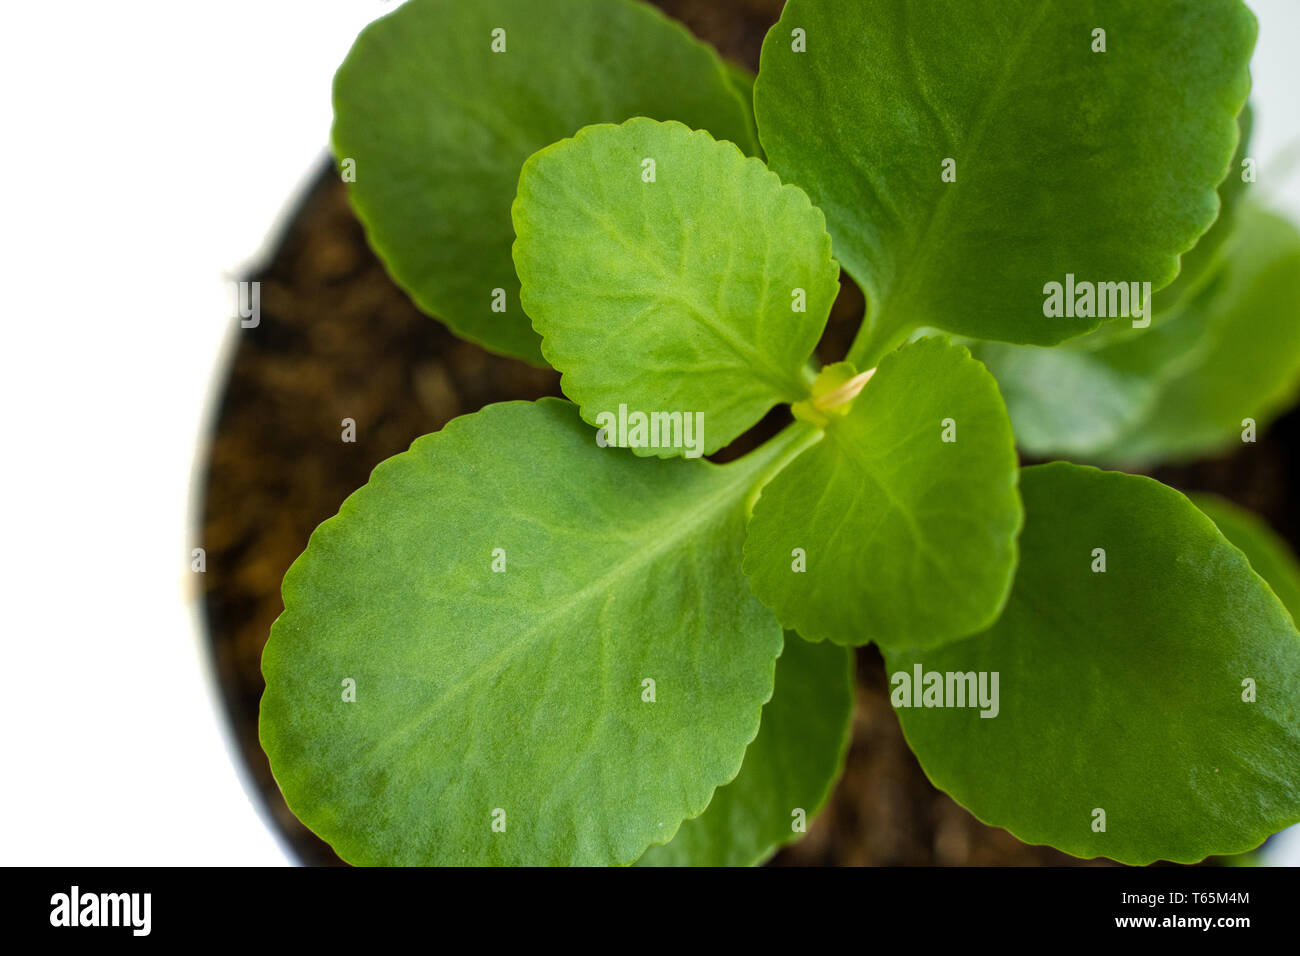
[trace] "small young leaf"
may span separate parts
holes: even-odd
[[[745,158],[735,146],[681,125],[637,118],[618,126],[594,126],[533,156],[523,168],[513,212],[518,238],[513,249],[526,307],[543,339],[543,355],[563,374],[562,386],[590,424],[619,411],[701,413],[705,430],[704,454],[713,453],[753,425],[776,403],[797,401],[808,393],[803,370],[823,330],[838,289],[839,268],[831,256],[824,218],[800,189],[785,185],[757,159]],[[641,454],[680,455],[682,448],[667,444],[633,449]]]
[[[992,376],[961,347],[927,337],[886,356],[847,414],[828,423],[824,440],[805,451],[765,486],[750,518],[743,564],[755,591],[785,625],[809,639],[856,645],[874,641],[887,648],[930,647],[968,635],[994,621],[1012,585],[1022,511],[1017,491],[1018,467],[1009,420]]]
[[[746,587],[739,560],[746,502],[761,471],[781,452],[780,441],[731,465],[637,459],[623,450],[600,449],[570,403],[551,400],[490,406],[416,442],[409,451],[378,465],[369,482],[320,528],[284,580],[285,612],[276,622],[263,659],[262,742],[290,808],[347,861],[368,864],[620,864],[632,862],[707,806],[714,789],[735,777],[771,692],[782,630]],[[339,692],[351,680],[353,701]]]
[[[984,633],[942,648],[887,655],[904,734],[931,780],[987,823],[1006,828],[1025,842],[1049,844],[1071,854],[1143,865],[1160,859],[1183,862],[1249,850],[1300,816],[1300,639],[1285,608],[1240,552],[1184,496],[1150,479],[1060,463],[1024,469],[1021,487],[1027,512],[1017,581],[1001,619]],[[916,706],[915,671],[945,675],[931,704],[947,700],[948,674],[999,674],[993,717],[969,707]]]
[[[684,822],[669,844],[651,847],[637,864],[647,866],[752,866],[763,862],[781,846],[798,839],[826,801],[842,769],[849,742],[854,700],[853,657],[851,649],[807,642],[787,631],[782,656],[778,659],[772,700],[764,707],[758,736],[746,751],[740,775],[716,791],[704,815]]]
[[[1269,585],[1286,607],[1294,620],[1300,619],[1300,564],[1285,541],[1256,515],[1219,496],[1206,494],[1190,494],[1190,498],[1197,507],[1210,517],[1226,538],[1245,553],[1252,567]]]
[[[521,306],[509,248],[513,239],[509,212],[521,164],[529,155],[589,124],[620,121],[638,115],[680,120],[757,151],[748,109],[718,54],[647,4],[626,0],[410,0],[363,31],[335,77],[333,147],[336,157],[356,161],[350,197],[372,245],[393,276],[420,308],[442,320],[457,334],[498,352],[542,364],[537,339]]]
[[[1072,275],[1089,282],[1151,282],[1156,290],[1174,280],[1179,258],[1212,223],[1219,208],[1214,188],[1223,180],[1238,139],[1235,119],[1246,100],[1257,23],[1241,0],[1164,0],[1108,5],[1020,0],[834,3],[791,0],[766,40],[754,96],[761,141],[776,172],[807,190],[828,219],[837,255],[867,294],[869,323],[848,358],[864,368],[911,329],[928,326],[978,338],[1049,345],[1098,327],[1099,317],[1046,317],[1044,287]]]

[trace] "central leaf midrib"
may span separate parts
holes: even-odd
[[[955,593],[962,593],[960,576],[950,569],[930,542],[915,518],[908,503],[898,498],[887,482],[877,474],[872,462],[866,452],[852,443],[851,439],[832,429],[827,434],[833,438],[833,444],[840,452],[845,463],[853,470],[860,474],[874,487],[878,489],[889,505],[887,513],[896,512],[901,515],[910,535],[917,545],[917,552],[947,579],[959,586]]]
[[[798,373],[792,375],[773,365],[761,354],[723,327],[714,322],[711,308],[699,302],[680,281],[680,277],[670,272],[662,262],[648,255],[625,236],[619,223],[606,215],[603,209],[589,202],[586,197],[575,193],[574,197],[620,246],[648,268],[670,293],[663,297],[674,299],[686,306],[699,325],[711,333],[720,342],[726,346],[757,376],[774,389],[777,397],[788,400],[802,397]],[[765,261],[764,274],[766,278],[767,265]]]
[[[626,560],[618,562],[605,573],[517,631],[518,639],[508,642],[492,655],[475,663],[444,686],[440,693],[408,721],[385,738],[382,745],[393,746],[436,718],[449,705],[481,684],[484,675],[500,672],[512,659],[531,654],[538,644],[555,635],[555,631],[546,625],[557,617],[566,616],[596,593],[602,593],[622,580],[635,579],[639,571],[655,562],[689,538],[717,522],[711,519],[724,517],[725,505],[739,507],[755,473],[773,456],[760,451],[752,454],[746,462],[750,467],[725,466],[732,474],[721,473],[717,489],[687,510],[669,509],[648,517],[636,527],[650,529],[651,546],[635,548]],[[674,517],[666,529],[662,522],[665,513]]]

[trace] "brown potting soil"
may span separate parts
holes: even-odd
[[[317,524],[336,513],[343,499],[366,482],[374,466],[455,417],[496,401],[559,395],[558,374],[499,357],[458,339],[413,306],[372,255],[332,167],[326,166],[309,189],[266,265],[249,278],[261,281],[261,323],[256,329],[241,329],[213,424],[200,518],[208,572],[202,576],[206,619],[217,676],[239,750],[270,815],[302,861],[314,864],[340,863],[336,855],[289,813],[256,738],[258,706],[263,687],[259,659],[271,625],[282,609],[279,583]],[[883,662],[873,648],[858,652],[858,698],[853,741],[843,778],[831,802],[801,842],[779,853],[776,864],[1070,865],[1084,863],[1048,848],[1027,846],[1001,829],[987,827],[930,785],[906,745],[888,698]],[[1296,546],[1300,519],[1287,494],[1300,467],[1293,452],[1300,416],[1292,414],[1238,453],[1156,475],[1179,489],[1216,491],[1261,514]],[[668,0],[659,4],[729,56],[755,66],[762,37],[780,11],[780,0],[731,0],[709,3]],[[847,280],[818,353],[825,362],[843,358],[862,310],[862,298]],[[737,455],[779,429],[784,418],[775,412],[723,456]],[[340,440],[343,418],[356,421],[356,441]]]

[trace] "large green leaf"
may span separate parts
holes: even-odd
[[[1219,187],[1221,210],[1213,226],[1183,259],[1177,280],[1154,297],[1151,329],[1134,329],[1130,323],[1116,323],[1053,348],[984,342],[972,344],[974,355],[986,363],[999,381],[1021,448],[1040,457],[1060,455],[1087,459],[1141,423],[1156,401],[1162,383],[1202,362],[1210,343],[1206,331],[1213,309],[1196,305],[1197,297],[1216,276],[1231,264],[1223,251],[1237,231],[1238,207],[1248,186],[1240,170],[1250,142],[1253,114],[1248,106],[1237,119],[1241,134],[1229,175]]]
[[[1224,178],[1237,141],[1236,118],[1246,100],[1256,22],[1241,0],[1159,0],[1105,4],[1020,0],[879,0],[852,4],[818,0],[789,0],[764,45],[755,98],[760,137],[774,170],[805,189],[827,216],[837,255],[867,294],[869,325],[848,358],[866,368],[911,329],[925,325],[973,337],[1049,345],[1097,327],[1099,318],[1045,317],[1043,287],[1071,275],[1088,282],[1150,282],[1156,290],[1175,278],[1179,258],[1212,223],[1219,208],[1215,188]],[[1106,30],[1106,52],[1094,52],[1096,28]],[[955,181],[943,181],[946,160],[954,161]]]
[[[1217,190],[1220,202],[1219,213],[1212,226],[1180,260],[1180,270],[1175,280],[1154,295],[1151,313],[1152,326],[1158,326],[1183,315],[1188,304],[1224,268],[1224,249],[1237,232],[1239,210],[1245,202],[1250,184],[1246,179],[1245,161],[1250,152],[1253,132],[1253,110],[1248,103],[1237,119],[1239,133],[1237,150],[1230,164],[1228,174]],[[1114,343],[1133,341],[1141,336],[1143,328],[1134,328],[1133,323],[1120,321],[1106,324],[1093,333],[1064,343],[1062,350],[1082,351],[1099,349]],[[1035,347],[1025,346],[1024,351],[1032,351]],[[1161,344],[1154,352],[1168,347]]]
[[[846,416],[830,421],[822,441],[805,451],[764,487],[750,521],[743,564],[755,591],[785,625],[809,639],[856,645],[872,641],[889,648],[928,647],[968,635],[995,620],[1011,586],[1016,562],[1016,539],[1023,517],[1017,489],[1019,472],[1010,424],[992,376],[961,347],[927,337],[886,356]]]
[[[1074,855],[1143,864],[1160,859],[1185,862],[1252,849],[1268,835],[1300,819],[1300,637],[1284,607],[1239,551],[1184,496],[1150,479],[1064,464],[1026,468],[1021,485],[1026,511],[1018,578],[1002,618],[983,634],[938,649],[887,655],[890,674],[972,674],[999,675],[996,715],[985,719],[974,707],[899,707],[904,733],[930,779],[987,823],[1004,827],[1026,842],[1050,844]],[[895,705],[911,703],[900,696],[914,682],[893,677]]]
[[[1174,282],[1164,288],[1154,297],[1152,321],[1159,322],[1162,315],[1179,313],[1177,306],[1186,298],[1194,294],[1215,271],[1221,250],[1235,232],[1238,208],[1247,195],[1249,185],[1243,165],[1248,155],[1253,135],[1253,109],[1248,103],[1237,118],[1239,133],[1237,150],[1230,164],[1227,176],[1219,186],[1220,211],[1212,227],[1200,238],[1195,247],[1181,257],[1179,273]],[[1131,322],[1108,325],[1108,330],[1124,333],[1132,330]]]
[[[416,442],[409,451],[383,463],[332,519],[321,525],[283,583],[285,611],[275,624],[263,658],[262,742],[290,808],[349,862],[371,864],[628,864],[706,808],[714,789],[735,777],[771,692],[782,630],[748,590],[739,562],[747,498],[783,448],[780,441],[732,465],[638,459],[623,450],[599,448],[571,404],[552,399],[490,406]],[[340,687],[354,680],[356,702],[345,701]],[[492,829],[504,813],[505,831]]]
[[[704,815],[684,822],[670,843],[650,848],[638,864],[650,866],[751,866],[765,861],[779,846],[797,839],[827,799],[841,771],[848,746],[854,702],[853,654],[850,649],[807,642],[787,631],[784,650],[777,663],[773,697],[764,708],[759,733],[746,752],[740,774],[731,783],[717,790]]]
[[[1199,493],[1189,495],[1194,504],[1209,516],[1228,540],[1245,553],[1252,567],[1269,585],[1286,607],[1294,620],[1300,619],[1300,564],[1285,541],[1256,515],[1219,496]]]
[[[735,146],[678,124],[635,119],[618,126],[595,126],[542,151],[525,163],[513,212],[517,235],[513,256],[523,285],[523,302],[543,340],[543,355],[563,374],[562,387],[593,425],[602,413],[678,411],[703,415],[706,455],[726,445],[777,403],[798,401],[808,393],[803,370],[821,334],[840,284],[823,218],[800,189],[784,185],[760,160],[744,157]],[[643,454],[679,455],[682,449],[664,443],[636,450]]]
[[[1053,349],[982,343],[976,351],[999,379],[1021,448],[1038,456],[1063,455],[1099,462],[1142,465],[1173,459],[1190,459],[1240,442],[1245,418],[1255,419],[1258,429],[1293,401],[1300,373],[1300,245],[1300,234],[1288,222],[1248,202],[1238,212],[1234,235],[1226,241],[1210,274],[1200,280],[1200,289],[1184,297],[1170,318],[1147,329],[1128,329],[1095,344],[1086,340]]]
[[[645,3],[621,0],[411,0],[363,30],[335,78],[333,148],[337,157],[357,163],[350,196],[372,245],[393,276],[423,310],[443,320],[455,333],[501,353],[541,363],[538,341],[521,306],[509,248],[513,239],[509,210],[522,162],[531,154],[591,123],[616,122],[638,115],[680,120],[756,151],[747,107],[718,55]],[[505,52],[493,52],[495,30],[504,30]]]

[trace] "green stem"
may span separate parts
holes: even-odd
[[[867,369],[876,367],[884,356],[904,344],[915,328],[906,324],[895,327],[888,326],[878,322],[868,322],[864,321],[848,353],[847,360],[859,369]]]
[[[751,486],[745,502],[747,515],[752,512],[753,507],[763,488],[791,462],[807,449],[822,439],[824,432],[808,422],[795,421],[760,447],[737,461],[723,467],[736,469]]]
[[[806,389],[810,393],[813,385],[814,385],[821,370],[821,364],[813,357],[804,366],[802,371],[803,379]]]

